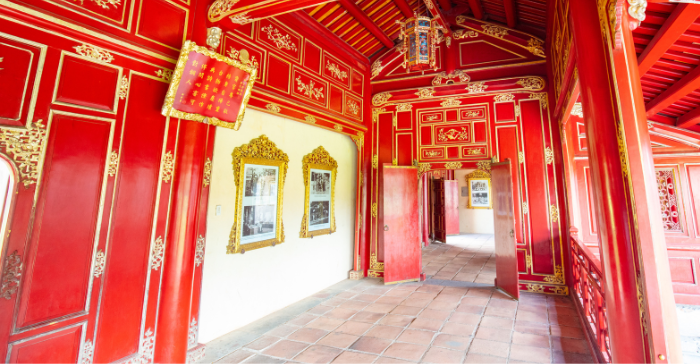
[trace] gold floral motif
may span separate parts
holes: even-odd
[[[398,166],[398,162],[397,158],[393,158],[392,161],[392,165],[394,166]]]
[[[525,160],[524,152],[520,151],[518,153],[518,159],[520,164],[522,164],[526,161]]]
[[[555,272],[554,276],[545,276],[544,281],[554,284],[564,284],[565,282],[563,269],[561,265],[555,265]]]
[[[446,84],[454,83],[456,79],[461,83],[470,81],[470,77],[467,73],[462,70],[456,70],[449,74],[443,71],[433,78],[432,83],[433,86],[438,86],[442,84],[446,80]]]
[[[93,271],[93,275],[95,278],[99,278],[103,273],[106,265],[106,255],[102,249],[98,249],[98,250],[95,256],[94,263]]]
[[[446,133],[444,129],[440,129],[438,136],[438,140],[442,142],[449,141],[467,141],[469,138],[469,132],[466,128],[462,126],[461,131],[456,129],[449,129]]]
[[[502,39],[504,38],[504,36],[508,35],[508,30],[505,28],[500,27],[495,25],[482,25],[483,30],[485,34],[493,36]]]
[[[491,160],[486,160],[482,161],[478,161],[477,164],[477,169],[485,171],[490,171],[492,162]]]
[[[271,112],[275,113],[279,113],[281,112],[281,108],[279,105],[272,103],[266,105],[266,109]]]
[[[161,235],[153,242],[153,248],[151,256],[151,262],[150,260],[151,269],[158,270],[161,266],[163,262],[164,258],[165,248],[165,244]]]
[[[441,106],[446,107],[451,107],[460,105],[462,102],[456,98],[448,98],[441,103]]]
[[[378,120],[380,112],[381,113],[386,112],[385,108],[376,108],[372,109],[372,117],[373,123],[376,123]]]
[[[442,156],[442,151],[428,150],[430,151],[424,151],[424,155],[427,157],[438,157]]]
[[[645,20],[645,13],[647,6],[647,0],[628,0],[629,6],[628,11],[629,15],[637,20],[641,23]]]
[[[204,165],[203,174],[203,183],[204,187],[206,187],[210,185],[211,180],[212,166],[212,162],[210,158],[207,158],[207,159]]]
[[[308,85],[303,83],[299,75],[296,80],[297,84],[297,91],[301,92],[306,96],[310,98],[314,98],[317,100],[326,98],[323,91],[323,87],[318,88],[314,88],[315,84],[314,80],[310,80]]]
[[[567,286],[555,286],[557,287],[552,287],[552,293],[559,295],[567,296],[569,295],[569,291]]]
[[[457,39],[474,38],[478,37],[479,34],[477,32],[463,29],[461,29],[453,32],[453,38],[457,40]]]
[[[340,124],[335,124],[334,127],[335,130],[341,131],[343,130],[343,126],[339,125]]]
[[[234,5],[240,1],[238,0],[216,0],[211,6],[208,12],[208,17],[211,22],[215,22],[221,20],[226,16],[230,14],[233,9]]]
[[[543,89],[545,85],[544,79],[540,77],[526,77],[528,78],[523,78],[517,81],[516,84],[521,85],[524,89],[533,90],[538,90],[538,91]]]
[[[625,177],[629,177],[629,169],[627,157],[626,140],[625,142],[624,131],[623,126],[621,122],[618,122],[617,131],[617,136],[618,148],[620,159],[622,172]]]
[[[291,39],[289,34],[282,36],[278,29],[274,28],[271,24],[269,26],[261,28],[262,31],[266,32],[268,36],[268,40],[270,40],[275,44],[278,49],[282,49],[297,52],[297,47]]]
[[[370,258],[370,269],[377,271],[383,271],[384,269],[384,263],[382,262],[378,262],[377,259],[377,254],[375,253],[371,253]]]
[[[529,209],[528,204],[527,202],[522,202],[522,210],[523,214],[527,214],[529,213]]]
[[[392,96],[389,92],[384,92],[374,95],[372,99],[372,104],[375,106],[380,106],[388,102],[388,101]]]
[[[475,83],[470,83],[466,89],[467,90],[469,94],[476,93],[483,93],[489,87],[484,83],[486,82],[473,82]]]
[[[368,270],[368,277],[373,278],[380,278],[382,277],[382,273],[377,271],[372,270]]]
[[[376,218],[377,217],[378,209],[377,203],[375,202],[376,203],[372,203],[371,208],[371,216]]]
[[[251,57],[249,52],[245,49],[238,50],[231,46],[230,47],[228,52],[227,50],[227,54],[229,58],[254,67],[257,68],[259,67],[259,63],[254,56]],[[260,75],[257,76],[260,78]]]
[[[554,162],[554,154],[553,150],[549,147],[546,147],[545,150],[545,160],[547,165],[555,163]]]
[[[426,121],[434,121],[438,120],[439,116],[437,115],[430,115],[426,117]]]
[[[547,93],[532,93],[529,95],[529,99],[536,99],[540,101],[540,107],[546,109],[548,105],[548,100]]]
[[[92,0],[95,4],[103,8],[104,9],[109,9],[109,5],[111,5],[116,9],[120,4],[121,6],[121,0]],[[82,0],[81,3],[82,5]]]
[[[432,87],[427,87],[429,88],[422,88],[418,90],[415,94],[416,95],[421,99],[426,98],[432,97],[435,91],[434,90]]]
[[[528,47],[526,47],[526,49],[535,55],[541,57],[546,57],[544,47],[543,48],[544,43],[540,40],[539,39],[531,38],[528,42]]]
[[[478,148],[473,148],[471,149],[467,149],[467,153],[465,154],[472,155],[479,155],[483,154],[482,149]]]
[[[110,177],[114,177],[117,171],[119,162],[119,156],[117,152],[116,151],[112,151],[110,155],[110,159],[107,172]]]
[[[240,13],[229,17],[230,21],[234,23],[234,24],[243,25],[256,21],[258,19],[250,18],[249,19],[248,12],[244,12],[246,13]],[[294,46],[293,43],[292,46]]]
[[[559,215],[558,208],[554,205],[550,205],[550,221],[553,222],[553,223],[558,221],[559,219]]]
[[[14,161],[20,174],[20,179],[26,188],[36,183],[39,177],[39,163],[43,154],[47,133],[46,126],[40,120],[25,130],[21,130],[0,128],[0,148],[3,148],[4,153]]]
[[[431,164],[429,163],[419,163],[418,160],[414,159],[413,162],[413,166],[416,167],[417,167],[418,177],[419,177],[424,173],[430,170],[431,168]]]
[[[157,70],[155,73],[158,78],[160,78],[165,81],[170,82],[172,78],[173,72],[172,70],[162,69]]]
[[[23,265],[21,256],[16,249],[10,254],[8,254],[3,265],[2,278],[2,284],[0,288],[0,296],[7,300],[11,299],[11,296],[18,291],[21,275],[22,277]]]
[[[379,75],[384,68],[380,59],[378,59],[372,64],[371,69],[371,77],[375,77]]]
[[[334,209],[335,211],[335,189],[337,170],[338,164],[322,146],[319,146],[310,153],[304,156],[302,160],[302,170],[305,188],[305,194],[304,213],[300,233],[300,238],[307,238],[321,235],[330,234],[336,231],[335,218]],[[310,197],[310,179],[311,169],[317,169],[326,170],[331,172],[331,190],[330,213],[330,228],[311,231],[308,231],[310,211],[309,213]]]
[[[94,46],[86,44],[81,44],[83,45],[73,47],[79,55],[101,62],[106,63],[111,63],[115,58],[107,51],[99,47]]]
[[[458,169],[462,167],[462,163],[460,162],[449,162],[444,164],[445,169]]]
[[[175,164],[174,159],[173,153],[171,151],[167,151],[164,156],[162,162],[162,171],[161,178],[163,182],[168,183],[170,182],[173,176]]]
[[[305,121],[309,123],[314,124],[316,123],[316,118],[314,116],[310,115],[306,115],[305,117]]]
[[[360,132],[359,131],[357,136],[353,135],[350,135],[351,139],[353,140],[356,145],[358,149],[358,151],[361,151],[362,148],[364,143],[364,133]]]
[[[232,164],[236,189],[235,219],[231,231],[227,248],[227,254],[235,254],[283,243],[285,238],[282,217],[284,184],[288,168],[289,159],[286,153],[281,150],[270,140],[264,134],[247,143],[235,148],[232,153]],[[277,209],[275,221],[276,225],[276,234],[274,238],[246,244],[241,244],[241,231],[237,229],[243,217],[243,197],[245,190],[244,186],[245,178],[244,173],[246,164],[253,164],[274,166],[278,167],[277,200]]]
[[[128,78],[124,75],[121,80],[119,86],[119,90],[118,95],[120,100],[124,100],[126,97],[128,93],[129,82]]]
[[[495,96],[494,99],[495,102],[504,102],[513,101],[515,97],[513,94],[507,93],[505,94],[500,94]]]
[[[526,263],[526,271],[531,271],[532,265],[532,255],[530,254],[526,251],[526,257],[525,255]]]
[[[378,156],[376,153],[372,158],[372,165],[373,169],[378,169]]]
[[[578,102],[576,103],[575,103],[571,111],[571,115],[574,115],[580,117],[578,118],[583,118],[583,116],[582,103]]]
[[[528,292],[540,293],[544,293],[544,286],[542,285],[528,283],[527,285],[526,283],[526,288]]]
[[[464,113],[463,116],[468,118],[469,117],[478,117],[482,116],[480,111],[468,111]]]
[[[396,105],[396,111],[398,112],[407,111],[411,111],[412,109],[412,104],[408,103],[401,103]]]
[[[348,99],[346,105],[348,111],[353,115],[358,116],[359,114],[360,109],[359,104],[355,101],[351,99]]]
[[[515,109],[515,115],[516,117],[520,117],[521,115],[521,110],[519,105],[516,105],[514,109]]]
[[[330,70],[331,75],[337,78],[342,81],[348,77],[347,72],[343,71],[341,71],[338,65],[331,62],[327,60],[327,64],[326,68],[329,72]]]

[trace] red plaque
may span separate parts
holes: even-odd
[[[181,51],[163,107],[162,114],[182,119],[198,121],[213,125],[227,127],[235,130],[239,129],[256,78],[257,68],[249,64],[245,64],[199,46],[190,41],[186,41]]]

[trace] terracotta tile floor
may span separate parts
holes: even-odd
[[[312,296],[324,299],[320,304],[267,331],[256,339],[239,345],[217,363],[277,363],[292,362],[315,363],[401,363],[414,362],[439,363],[593,363],[575,310],[569,298],[521,292],[521,301],[515,301],[493,287],[495,262],[492,235],[467,235],[448,238],[448,244],[434,244],[423,250],[424,271],[431,278],[424,282],[384,286],[380,279],[364,279],[340,291],[329,288]]]

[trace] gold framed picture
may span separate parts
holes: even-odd
[[[466,180],[469,193],[468,194],[468,199],[467,208],[476,209],[492,209],[493,204],[491,190],[491,178],[490,173],[479,169],[467,175]]]
[[[235,149],[232,153],[234,180],[236,188],[235,220],[230,235],[230,239],[227,248],[227,254],[245,253],[247,251],[284,243],[284,228],[282,219],[283,197],[283,189],[289,160],[287,155],[265,136],[261,136]]]
[[[305,188],[305,194],[304,213],[301,226],[300,235],[301,238],[310,238],[335,232],[336,228],[334,209],[334,202],[337,168],[337,163],[321,145],[311,153],[302,158],[303,168],[302,166]]]

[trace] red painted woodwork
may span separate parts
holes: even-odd
[[[107,111],[113,111],[115,107],[117,99],[117,88],[119,81],[119,69],[105,65],[92,62],[72,56],[65,56],[62,60],[62,64],[59,82],[56,91],[56,96],[55,101],[61,103],[77,105]],[[80,86],[90,82],[95,82],[104,86],[95,90],[88,89]]]
[[[445,235],[457,235],[460,233],[459,228],[459,182],[455,180],[444,180],[444,203],[445,213],[444,211],[445,231]]]
[[[64,363],[77,362],[79,357],[81,342],[81,336],[84,326],[81,325],[58,331],[27,342],[11,345],[10,350],[9,362],[14,363]]]
[[[516,250],[515,227],[513,193],[511,172],[512,170],[510,160],[506,160],[505,162],[501,163],[492,164],[491,171],[492,195],[493,200],[494,222],[494,234],[496,265],[496,286],[514,298],[519,299],[519,278]]]
[[[384,283],[388,284],[406,281],[418,281],[420,277],[422,264],[421,257],[419,204],[418,199],[418,181],[416,177],[417,171],[415,167],[394,166],[385,163],[383,167],[384,227],[383,225],[385,266],[384,275]]]
[[[432,212],[433,226],[432,230],[434,235],[433,239],[445,243],[447,242],[447,233],[445,223],[445,214],[446,210],[445,195],[446,196],[444,179],[433,179],[432,184],[432,194],[431,198],[432,202]]]
[[[424,245],[426,248],[430,243],[431,220],[430,203],[430,177],[428,173],[424,173],[421,177],[421,190],[423,210],[422,211],[422,237]]]

